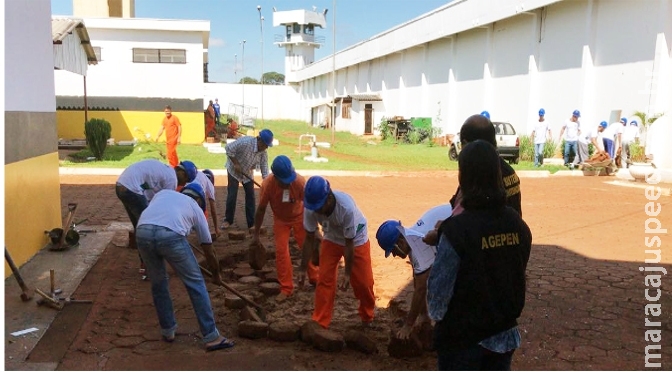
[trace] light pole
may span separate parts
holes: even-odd
[[[241,43],[242,47],[242,67],[241,65],[242,77],[242,120],[241,125],[244,125],[245,119],[245,90],[244,92],[245,87],[245,83],[244,62],[244,49],[246,41],[247,40],[243,40]]]
[[[259,13],[260,20],[261,42],[261,113],[262,127],[264,124],[264,77],[263,58],[264,52],[263,45],[264,47],[263,40],[263,24],[264,18],[261,14],[261,6],[258,4],[257,9]]]
[[[335,122],[336,118],[335,107],[335,91],[336,87],[335,76],[335,66],[336,44],[336,0],[333,0],[332,26],[332,46],[333,50],[332,59],[332,74],[331,78],[332,90],[332,105],[331,109],[332,143],[333,145],[335,142]]]
[[[234,83],[238,83],[237,74],[237,54],[234,54]]]

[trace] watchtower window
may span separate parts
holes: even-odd
[[[295,23],[294,25],[293,23],[293,33],[296,34],[300,34],[301,32],[301,25]]]
[[[314,25],[310,24],[311,25],[305,25],[304,28],[304,33],[307,35],[314,35]]]

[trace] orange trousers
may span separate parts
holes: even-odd
[[[294,236],[299,247],[302,248],[306,237],[302,219],[292,224],[293,223],[286,223],[278,220],[274,220],[273,228],[276,251],[276,265],[278,280],[281,286],[281,293],[288,295],[292,294],[294,289],[293,276],[293,267],[290,255],[289,246],[290,231],[294,228]],[[309,262],[307,270],[307,275],[310,282],[316,283],[318,279],[318,268]]]
[[[177,141],[173,142],[167,142],[166,147],[167,145],[167,154],[166,152],[167,159],[171,167],[175,168],[179,163],[177,152],[176,150],[177,146]]]
[[[328,328],[332,319],[337,283],[338,264],[344,255],[344,247],[323,239],[320,254],[319,276],[315,294],[315,309],[311,318],[325,328]],[[375,299],[373,289],[374,283],[370,252],[370,244],[368,240],[365,244],[355,247],[350,280],[350,284],[355,296],[359,301],[358,314],[363,322],[372,322],[374,315]]]

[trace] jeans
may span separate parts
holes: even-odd
[[[226,204],[225,219],[229,224],[233,224],[234,220],[239,182],[236,178],[229,174],[227,176],[228,181],[227,188],[227,195]],[[250,182],[243,183],[243,187],[245,194],[245,210],[247,226],[249,228],[254,226],[255,203],[254,184],[251,180]]]
[[[572,149],[575,155],[577,154],[577,141],[565,141],[564,152],[564,163],[565,165],[569,164],[570,160],[569,161],[570,153]]]
[[[543,155],[544,143],[540,143],[540,144],[535,143],[534,146],[534,155],[535,153],[534,160],[534,166],[538,166],[543,165]]]
[[[208,291],[197,261],[185,236],[180,235],[165,227],[153,225],[140,225],[137,229],[136,237],[138,248],[146,266],[147,274],[151,283],[151,288],[153,300],[159,321],[162,336],[173,337],[177,326],[169,290],[169,283],[164,260],[169,263],[185,286],[190,299],[205,343],[211,342],[217,339],[220,334],[216,326]]]
[[[612,139],[604,138],[603,137],[603,142],[605,151],[608,153],[611,159],[614,159],[614,154],[615,150],[614,146],[614,142]]]
[[[122,203],[125,209],[134,228],[134,230],[137,226],[138,221],[141,214],[148,206],[148,202],[147,198],[143,195],[134,193],[120,184],[116,184],[116,194]]]
[[[438,351],[438,370],[446,371],[447,370],[482,370],[505,371],[511,370],[511,366],[512,356],[515,350],[510,351],[502,354],[493,352],[486,349],[479,345],[475,345],[466,349],[450,351]]]

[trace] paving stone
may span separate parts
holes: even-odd
[[[264,275],[264,280],[267,282],[279,282],[277,272],[274,271],[274,272],[269,273]]]
[[[300,327],[292,322],[284,321],[273,322],[269,327],[268,338],[272,340],[283,342],[291,342],[295,341],[299,339],[300,331]]]
[[[345,333],[344,339],[348,348],[368,354],[374,354],[378,352],[377,342],[373,339],[368,336],[364,333],[360,331],[351,330]]]
[[[108,351],[116,347],[115,346],[115,345],[111,343],[107,342],[100,342],[98,343],[85,345],[79,348],[80,351],[86,354],[101,353]]]
[[[241,268],[239,267],[233,270],[233,273],[236,278],[239,278],[248,276],[252,276],[255,274],[255,270],[251,268],[249,266],[247,267]]]
[[[145,331],[141,329],[134,328],[132,329],[120,329],[116,334],[120,337],[125,337],[142,336],[142,335]]]
[[[339,333],[320,327],[315,330],[312,341],[313,346],[319,350],[327,352],[335,352],[342,351],[345,345],[343,336]]]
[[[258,284],[262,282],[262,279],[258,277],[254,276],[243,276],[238,279],[238,282],[245,284],[249,284],[253,285]]]
[[[259,316],[256,310],[250,306],[244,306],[241,311],[240,314],[240,320],[243,321],[249,320],[261,322],[262,320]]]
[[[247,232],[243,231],[229,231],[228,234],[229,240],[233,240],[238,241],[244,240],[246,238]]]
[[[434,327],[428,322],[423,322],[417,331],[417,336],[422,346],[423,350],[428,351],[434,351],[433,339],[434,335]]]
[[[266,323],[259,322],[247,320],[239,323],[238,326],[238,332],[239,336],[246,338],[253,339],[258,339],[267,337],[269,325]]]
[[[264,282],[266,283],[261,283],[259,287],[261,292],[267,296],[273,296],[278,295],[281,291],[281,287],[279,283],[271,282]]]
[[[112,342],[115,346],[120,347],[128,348],[129,347],[134,347],[146,341],[145,340],[145,339],[141,337],[123,337],[113,340]]]
[[[246,304],[244,300],[237,296],[232,294],[227,294],[225,298],[225,306],[231,309],[242,309]]]
[[[312,344],[316,330],[322,327],[318,323],[312,320],[309,320],[302,325],[300,329],[300,334],[301,340],[307,343]]]
[[[400,339],[396,336],[397,329],[391,329],[390,340],[387,350],[390,357],[399,358],[417,357],[423,354],[422,344],[420,342],[416,337],[412,337],[406,340]]]

